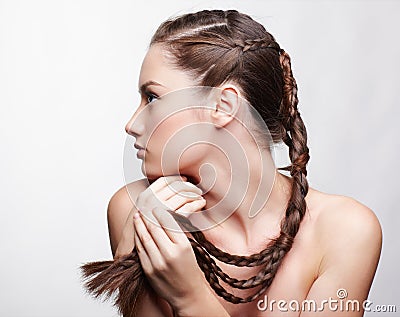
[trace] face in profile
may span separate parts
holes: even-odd
[[[261,148],[256,139],[267,139],[269,133],[262,118],[257,119],[265,125],[262,138],[253,134],[256,120],[248,109],[249,105],[235,84],[227,82],[218,87],[202,87],[184,71],[179,69],[168,60],[160,44],[152,44],[144,59],[139,78],[140,104],[126,126],[127,133],[135,137],[136,148],[140,148],[137,155],[142,161],[142,172],[150,180],[169,175],[185,175],[194,184],[198,185],[204,192],[208,192],[219,179],[224,181],[224,199],[230,202],[230,207],[226,209],[228,214],[219,213],[221,217],[225,217],[240,204],[246,191],[251,173],[250,167],[262,165],[258,168],[268,169],[266,182],[257,176],[264,189],[271,187],[275,176],[273,162],[266,157],[261,156]],[[259,210],[264,200],[260,197],[260,202],[254,204],[254,209]]]
[[[136,138],[135,145],[139,150],[137,155],[142,161],[142,172],[150,179],[156,178],[167,175],[180,174],[190,174],[189,170],[195,168],[204,158],[209,150],[211,140],[212,126],[207,124],[207,112],[212,111],[202,107],[195,107],[201,104],[205,105],[208,96],[197,89],[194,82],[188,74],[175,68],[169,63],[162,50],[160,45],[156,44],[151,46],[143,61],[139,78],[139,92],[141,96],[141,102],[132,117],[126,125],[126,132]]]

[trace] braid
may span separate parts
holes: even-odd
[[[286,216],[283,221],[282,225],[282,230],[290,236],[294,238],[298,231],[300,223],[303,218],[306,211],[306,206],[305,197],[308,192],[308,183],[306,179],[307,174],[306,165],[310,159],[309,150],[307,146],[307,136],[306,129],[297,107],[298,102],[297,91],[297,85],[292,73],[290,56],[281,48],[280,62],[282,66],[284,77],[284,94],[280,109],[282,122],[283,141],[289,148],[289,155],[292,165],[278,169],[285,170],[289,170],[293,180],[290,200],[286,212]]]
[[[241,47],[243,52],[255,50],[265,48],[271,48],[277,50],[278,52],[280,48],[278,44],[274,40],[269,38],[270,37],[267,37],[263,38],[253,39],[249,39],[242,41],[240,40],[234,41],[234,46],[236,46]]]
[[[198,244],[198,243],[189,238],[190,239],[198,262],[205,276],[209,283],[213,288],[217,295],[224,298],[226,300],[235,304],[250,302],[254,300],[260,296],[270,285],[272,283],[272,279],[266,277],[264,273],[264,278],[260,278],[258,282],[255,277],[251,278],[251,280],[239,280],[230,278],[227,274],[220,275],[218,271],[216,274],[214,266],[216,266],[214,260],[206,256],[206,254],[202,248]],[[221,279],[226,282],[232,286],[242,289],[255,287],[261,284],[263,285],[261,289],[252,295],[245,298],[238,297],[226,291],[220,284],[218,280],[218,276],[223,278]],[[275,269],[277,269],[278,265],[277,266],[275,262]]]
[[[277,238],[273,239],[271,244],[264,250],[259,253],[248,256],[231,255],[222,251],[206,240],[202,232],[192,225],[189,220],[182,216],[171,212],[171,214],[183,228],[190,230],[195,230],[190,233],[197,238],[197,241],[189,238],[196,256],[197,261],[207,280],[217,294],[226,300],[235,304],[250,302],[262,295],[272,282],[283,258],[290,249],[294,240],[283,231]],[[251,267],[266,263],[265,267],[255,276],[245,280],[240,280],[232,278],[221,270],[215,262],[208,254],[206,250],[223,262],[239,266],[246,266]],[[245,298],[238,297],[228,292],[220,285],[217,277],[219,277],[230,286],[241,289],[247,289],[262,285],[262,287],[254,294]]]

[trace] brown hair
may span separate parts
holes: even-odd
[[[219,249],[207,240],[201,231],[194,227],[187,218],[171,212],[173,216],[182,227],[191,231],[193,238],[188,237],[195,253],[198,264],[210,284],[217,294],[230,302],[238,304],[252,301],[261,296],[271,284],[284,257],[291,248],[306,210],[305,197],[308,191],[307,173],[306,166],[310,158],[307,143],[307,135],[305,126],[298,110],[297,85],[292,73],[290,57],[279,45],[271,34],[260,24],[247,15],[234,10],[204,10],[199,12],[187,14],[168,20],[161,24],[153,36],[150,45],[160,43],[168,54],[172,63],[198,78],[198,85],[216,87],[230,80],[238,84],[248,102],[256,109],[264,120],[271,134],[273,142],[283,141],[289,148],[291,165],[277,169],[289,171],[292,177],[291,194],[284,217],[281,222],[281,233],[270,242],[265,250],[250,256],[231,255]],[[134,316],[145,288],[150,288],[144,274],[135,248],[132,253],[111,261],[93,262],[81,266],[86,289],[96,297],[103,295],[109,296],[118,290],[115,304],[124,316]],[[238,280],[227,275],[220,269],[211,256],[228,264],[251,267],[263,265],[258,274],[250,279]],[[219,279],[236,288],[244,289],[261,286],[259,290],[252,295],[242,299],[227,292],[219,283]]]

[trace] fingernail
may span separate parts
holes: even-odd
[[[133,219],[138,219],[140,216],[138,212],[136,213],[135,213],[133,217],[135,218]]]

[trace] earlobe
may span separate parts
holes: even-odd
[[[232,85],[223,85],[219,90],[215,106],[215,110],[213,110],[211,115],[213,120],[217,127],[223,127],[227,124],[232,121],[238,110],[240,98],[238,89]]]

